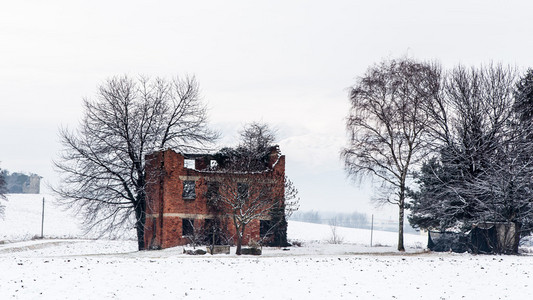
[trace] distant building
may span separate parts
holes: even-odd
[[[167,248],[182,245],[190,244],[196,229],[211,227],[216,221],[220,230],[204,237],[207,245],[213,240],[215,244],[232,244],[236,235],[236,231],[230,216],[221,214],[209,206],[209,198],[218,191],[216,180],[225,177],[231,178],[239,184],[239,178],[257,178],[263,180],[274,180],[276,187],[284,191],[285,156],[281,155],[277,146],[271,148],[264,171],[256,172],[243,172],[237,173],[217,171],[217,162],[212,155],[182,154],[169,150],[161,151],[150,154],[146,156],[147,191],[145,233],[145,249]],[[267,231],[271,220],[253,220],[247,225],[243,239],[243,245],[260,240]]]
[[[38,175],[34,174],[27,175],[22,173],[14,173],[4,172],[7,188],[8,193],[15,194],[40,194],[40,181],[42,177]]]

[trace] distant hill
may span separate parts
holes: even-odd
[[[36,174],[29,174],[29,175],[21,173],[10,173],[6,171],[2,171],[5,178],[8,193],[13,194],[40,194],[40,181],[42,177]]]

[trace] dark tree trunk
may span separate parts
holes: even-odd
[[[146,213],[145,208],[146,204],[145,200],[145,196],[146,195],[142,194],[138,196],[138,201],[136,206],[135,207],[135,213],[136,221],[135,225],[136,229],[138,244],[138,250],[144,250],[145,248],[144,236],[145,230]]]
[[[398,241],[398,251],[404,252],[405,251],[404,244],[404,203],[405,199],[403,193],[401,193],[401,194],[398,206],[399,206],[399,220]]]
[[[245,225],[241,225],[243,226],[239,229],[237,229],[237,236],[236,255],[241,255],[242,243],[242,239],[244,235],[245,227]]]

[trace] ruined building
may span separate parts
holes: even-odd
[[[212,155],[185,154],[177,153],[172,150],[160,151],[147,155],[146,160],[147,200],[145,230],[145,249],[159,249],[194,243],[215,244],[234,244],[236,240],[236,232],[231,213],[219,205],[213,205],[215,199],[222,193],[222,182],[229,182],[236,187],[236,191],[244,197],[253,196],[253,182],[268,183],[273,194],[283,194],[284,190],[285,156],[281,155],[278,146],[270,148],[263,160],[264,167],[258,171],[231,171],[219,165],[224,162]],[[241,244],[245,245],[252,241],[257,242],[269,235],[275,235],[270,238],[277,239],[276,235],[284,234],[286,240],[286,227],[273,233],[269,231],[276,220],[275,214],[254,218],[246,225]],[[285,204],[281,203],[280,209],[282,212]],[[284,202],[283,196],[277,198]]]

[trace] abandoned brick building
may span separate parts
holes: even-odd
[[[284,189],[285,156],[280,154],[279,147],[271,147],[265,159],[263,170],[258,172],[233,172],[217,168],[218,162],[212,155],[186,154],[177,153],[172,150],[159,151],[146,156],[147,200],[145,230],[145,248],[150,249],[167,248],[191,243],[197,229],[209,227],[216,223],[219,230],[205,237],[206,243],[223,244],[234,244],[236,235],[236,229],[230,215],[226,212],[222,212],[213,208],[210,201],[211,197],[218,192],[218,184],[221,178],[232,179],[238,186],[240,194],[246,179],[254,179],[272,182],[272,187],[283,193]],[[241,244],[245,245],[252,241],[259,241],[267,232],[272,223],[271,218],[263,216],[257,219],[252,220],[246,225]],[[286,227],[284,233],[286,237]]]

